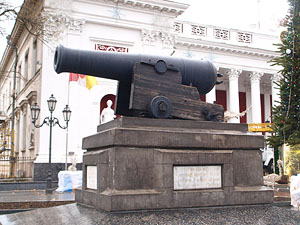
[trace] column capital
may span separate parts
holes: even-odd
[[[235,69],[233,68],[231,69],[227,71],[226,72],[227,76],[228,75],[229,80],[236,79],[238,79],[240,75],[242,72],[243,71],[239,69]]]
[[[262,76],[265,74],[262,72],[253,72],[249,74],[249,77],[251,81],[260,81]]]
[[[280,81],[281,77],[281,75],[279,74],[272,74],[270,78],[270,79],[272,82],[276,82]]]
[[[146,29],[142,29],[141,34],[142,40],[144,44],[154,44],[154,43],[157,39],[158,35],[158,31],[150,30]]]

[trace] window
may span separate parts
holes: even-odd
[[[18,94],[20,92],[21,86],[21,80],[22,66],[20,65],[19,64],[18,71],[16,78],[16,93]]]
[[[26,83],[28,80],[28,51],[25,56],[24,63],[24,71],[23,75],[24,79],[24,83]]]
[[[15,127],[15,151],[18,152],[19,152],[19,126],[20,122],[18,118],[14,121],[16,122]]]
[[[5,94],[2,94],[2,111],[6,110],[5,109]]]
[[[31,77],[32,77],[34,76],[36,72],[37,58],[37,43],[36,39],[33,43],[32,58],[32,73]]]
[[[9,104],[13,103],[12,102],[12,86],[10,81],[9,86]]]
[[[27,119],[26,115],[28,114],[24,113],[23,112],[23,116],[22,120],[23,118],[22,125],[22,150],[25,151],[26,147],[26,125]]]

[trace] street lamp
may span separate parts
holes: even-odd
[[[7,44],[15,50],[15,56],[14,69],[13,80],[13,84],[12,91],[13,89],[12,100],[12,107],[11,132],[11,151],[10,158],[11,162],[10,167],[10,176],[13,177],[14,175],[14,167],[15,165],[14,161],[16,160],[13,160],[15,155],[14,150],[15,150],[14,147],[14,127],[15,117],[14,113],[15,109],[16,91],[16,74],[18,58],[17,49],[16,45],[14,45],[11,41],[11,36],[9,35],[5,38],[7,38]]]
[[[49,165],[47,177],[47,187],[46,192],[47,194],[52,193],[51,185],[52,179],[51,157],[52,139],[52,127],[53,127],[57,124],[60,128],[65,129],[68,127],[68,123],[70,120],[71,115],[71,111],[68,105],[66,105],[66,106],[62,112],[63,112],[63,116],[66,123],[66,126],[61,126],[58,119],[52,116],[52,114],[55,109],[57,101],[53,95],[53,93],[50,98],[47,100],[48,106],[48,108],[50,112],[50,117],[45,117],[43,122],[40,126],[35,124],[37,119],[38,119],[40,111],[40,109],[37,103],[34,103],[31,108],[31,112],[32,122],[36,128],[39,128],[46,124],[50,127],[49,148]]]

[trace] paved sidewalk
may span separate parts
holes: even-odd
[[[0,216],[0,222],[4,225],[22,225],[27,224],[34,225],[51,224],[74,225],[89,225],[100,224],[107,225],[111,224],[116,225],[138,225],[142,224],[153,225],[193,225],[197,224],[210,225],[242,225],[246,224],[253,225],[257,224],[288,225],[300,225],[300,212],[284,207],[279,207],[268,205],[231,207],[227,206],[221,207],[214,207],[187,209],[173,210],[142,211],[136,212],[109,213],[82,206],[74,203],[45,209],[38,209],[26,212]]]
[[[55,192],[52,194],[46,194],[44,190],[16,190],[12,191],[0,191],[0,211],[14,209],[24,209],[43,208],[61,205],[65,204],[74,203],[75,201],[75,193],[71,192],[65,192],[61,193]]]
[[[53,192],[53,194],[46,194],[44,190],[38,190],[32,189],[34,190],[22,190],[4,191],[0,191],[0,214],[5,215],[3,214],[8,214],[30,210],[41,208],[45,208],[75,203],[75,192],[65,192],[61,193],[57,192]],[[274,203],[271,205],[281,207],[290,208],[290,202],[289,189],[288,185],[283,185],[279,186],[277,185],[274,189]]]

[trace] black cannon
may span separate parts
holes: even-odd
[[[115,113],[119,115],[130,116],[140,116],[162,118],[174,118],[204,120],[223,121],[224,113],[224,108],[220,105],[207,103],[200,101],[200,94],[207,94],[218,82],[217,77],[222,75],[217,74],[215,67],[209,61],[188,59],[164,56],[159,56],[110,52],[88,51],[78,50],[66,48],[61,45],[57,47],[54,58],[54,68],[57,73],[66,72],[76,73],[117,80],[119,81]]]

